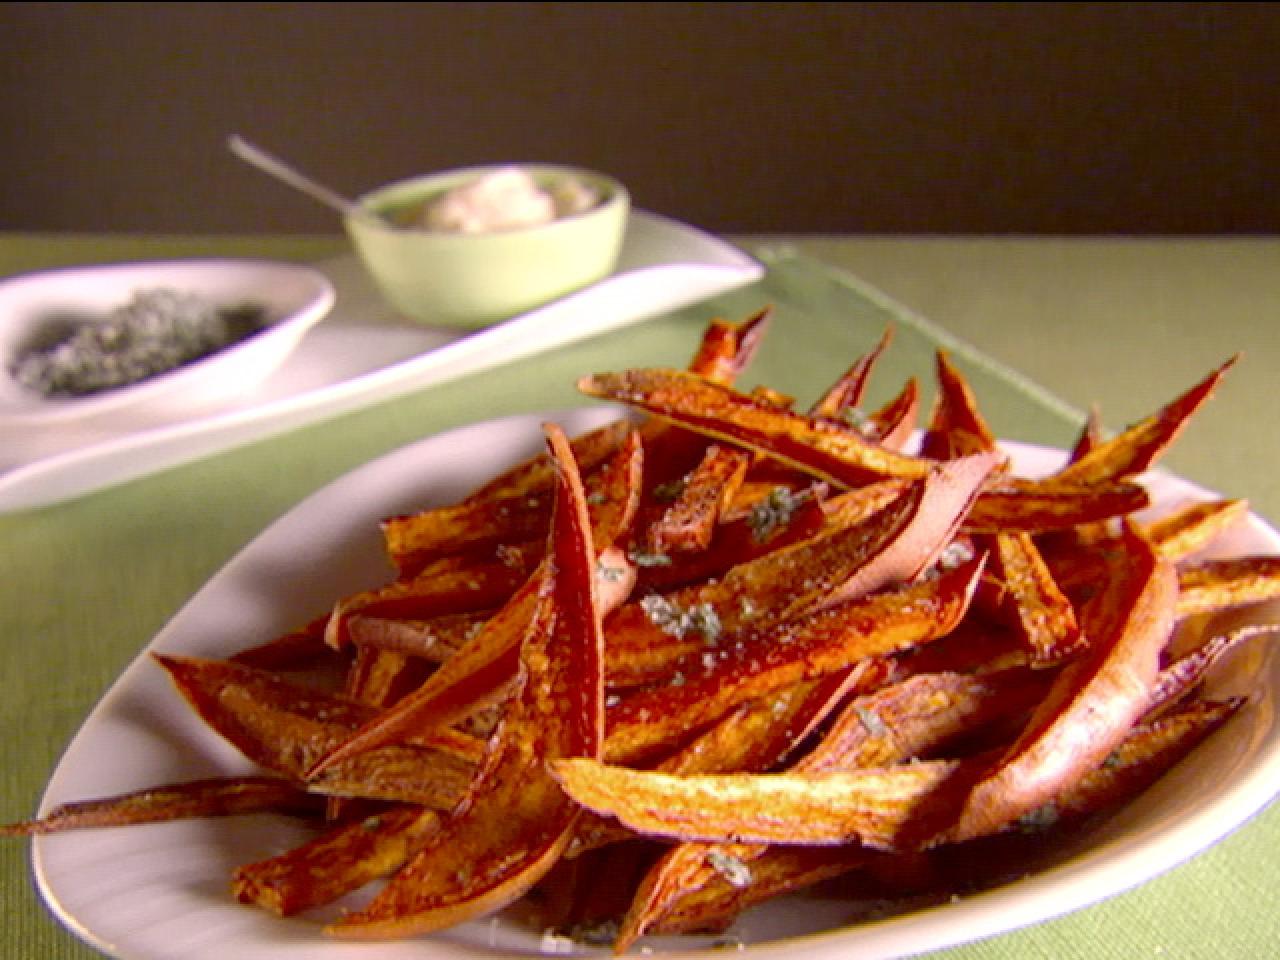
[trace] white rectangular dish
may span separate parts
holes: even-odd
[[[150,406],[132,407],[113,416],[58,423],[58,427],[0,422],[0,513],[59,502],[394,397],[585,338],[700,301],[760,279],[764,267],[741,250],[696,228],[642,210],[631,215],[617,269],[608,279],[528,313],[477,332],[417,325],[397,317],[379,297],[353,256],[318,264],[338,292],[333,312],[308,332],[292,355],[267,384],[218,411],[186,416]]]

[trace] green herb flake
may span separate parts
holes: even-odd
[[[666,633],[677,638],[682,638],[690,634],[699,634],[710,644],[720,635],[721,623],[718,614],[710,603],[699,604],[685,610],[667,598],[657,595],[651,595],[641,598],[641,606],[650,621]]]
[[[1055,825],[1059,818],[1059,812],[1054,802],[1049,802],[1036,809],[1028,812],[1018,819],[1017,825],[1020,830],[1027,833],[1036,833],[1047,829]]]
[[[858,407],[850,406],[843,407],[839,414],[839,419],[848,426],[860,432],[864,431],[869,426],[869,418],[867,414]]]
[[[889,732],[888,728],[880,716],[865,706],[854,704],[853,709],[861,724],[868,734],[875,737],[885,737]]]
[[[597,578],[605,582],[615,583],[622,581],[627,571],[623,568],[608,565],[598,560],[597,559],[596,570],[596,574]]]
[[[957,568],[973,559],[974,551],[971,544],[962,540],[954,540],[942,549],[938,557],[937,567],[942,570],[951,570]]]
[[[566,935],[572,940],[578,943],[594,946],[607,946],[612,944],[617,938],[619,931],[619,922],[615,919],[607,919],[594,923],[584,923],[576,924],[566,931]]]
[[[757,542],[765,542],[778,530],[788,525],[802,498],[793,493],[789,488],[779,486],[773,488],[768,494],[753,506],[748,517],[748,523]]]
[[[707,852],[707,863],[732,886],[740,889],[749,886],[752,882],[753,877],[749,866],[742,860],[732,855],[713,848]]]
[[[687,486],[687,477],[675,481],[659,484],[653,488],[653,499],[659,503],[673,503],[682,495]]]
[[[1101,767],[1104,769],[1118,769],[1125,766],[1125,761],[1118,751],[1112,751],[1102,762]]]
[[[638,550],[633,550],[628,554],[631,561],[639,567],[649,567],[670,566],[672,562],[670,557],[661,553]]]

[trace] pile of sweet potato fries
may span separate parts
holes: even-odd
[[[218,661],[155,653],[182,696],[209,726],[262,768],[262,775],[182,783],[71,805],[0,831],[15,835],[269,810],[313,819],[316,838],[281,855],[239,867],[230,881],[236,898],[288,917],[350,897],[354,905],[323,927],[331,936],[368,939],[420,935],[523,903],[536,905],[539,925],[565,931],[604,924],[619,953],[648,935],[724,930],[746,908],[838,876],[866,873],[907,890],[956,880],[930,866],[995,836],[1064,830],[1133,798],[1227,720],[1243,701],[1205,699],[1202,680],[1225,653],[1265,629],[1205,630],[1210,615],[1280,597],[1280,557],[1204,558],[1206,549],[1248,510],[1239,499],[1194,503],[1153,519],[1142,478],[1212,393],[1234,358],[1154,414],[1109,438],[1092,419],[1059,470],[1040,478],[1015,476],[960,369],[940,350],[932,408],[925,412],[915,380],[880,409],[862,408],[867,382],[891,332],[804,412],[786,395],[734,387],[769,326],[768,309],[739,323],[712,321],[687,369],[633,369],[582,378],[584,395],[630,406],[635,415],[572,439],[548,422],[545,454],[511,468],[455,504],[385,519],[381,530],[394,573],[381,588],[344,597],[314,622]],[[310,678],[335,669],[340,684],[327,688]]]

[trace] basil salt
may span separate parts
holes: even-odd
[[[220,307],[195,294],[161,288],[137,291],[129,302],[98,319],[74,321],[57,342],[28,349],[11,364],[11,373],[20,385],[50,397],[84,396],[136,383],[212,354],[263,329],[266,311],[261,306]]]

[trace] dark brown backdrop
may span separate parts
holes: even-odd
[[[638,204],[718,231],[1168,233],[1280,232],[1280,4],[812,4],[575,4],[16,3],[0,6],[0,130],[4,131],[0,216],[2,229],[232,232],[333,230],[335,218],[229,156],[225,136],[237,130],[351,193],[416,172],[478,162],[533,160],[579,163],[607,170],[629,182]]]

